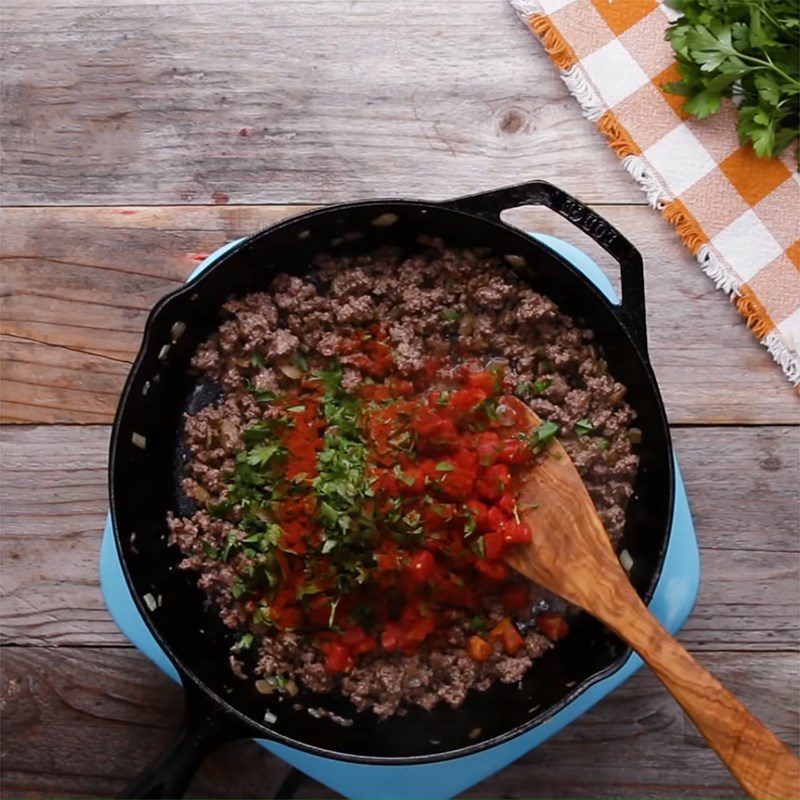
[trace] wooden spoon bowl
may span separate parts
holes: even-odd
[[[528,470],[521,483],[519,504],[521,518],[533,531],[532,543],[512,546],[504,558],[510,566],[533,581],[592,614],[635,650],[667,688],[739,783],[752,797],[782,800],[800,797],[800,760],[677,642],[658,622],[639,597],[622,568],[586,488],[573,462],[558,441],[554,439],[545,453]],[[515,397],[507,397],[502,401],[517,412],[532,431],[543,423],[533,411]]]

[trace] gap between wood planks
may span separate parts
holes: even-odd
[[[100,423],[111,421],[128,366],[139,346],[141,330],[150,307],[168,290],[177,288],[202,258],[222,244],[307,208],[302,206],[126,206],[18,207],[5,214],[3,243],[6,295],[0,329],[4,334],[2,419],[10,423]],[[703,274],[668,225],[647,206],[600,204],[597,208],[634,241],[645,255],[648,296],[648,321],[652,358],[670,418],[677,424],[795,424],[798,420],[796,398],[765,350],[757,344],[734,309]],[[616,281],[617,267],[603,250],[562,218],[545,209],[521,208],[509,213],[509,221],[524,229],[550,233],[578,243]]]

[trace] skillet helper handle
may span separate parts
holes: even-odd
[[[120,798],[181,798],[200,763],[218,746],[245,735],[238,732],[228,716],[222,709],[214,707],[209,700],[187,682],[185,689],[186,697],[186,709],[181,729],[175,742],[166,752],[140,774],[138,778],[120,794]]]
[[[681,644],[666,631],[646,607],[626,579],[628,590],[623,590],[624,602],[619,598],[604,609],[591,610],[640,655],[679,704],[717,755],[740,784],[751,796],[760,800],[795,800],[800,797],[800,759],[784,744],[728,690],[690,655]]]
[[[502,211],[525,205],[542,205],[561,215],[590,237],[616,260],[620,268],[620,280],[622,291],[622,301],[617,313],[623,325],[644,357],[647,358],[647,338],[646,331],[643,264],[641,254],[613,225],[574,197],[550,183],[543,181],[534,181],[480,194],[463,197],[447,203],[449,207],[495,221],[499,219]]]

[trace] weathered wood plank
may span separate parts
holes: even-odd
[[[4,24],[3,196],[5,204],[115,204],[328,202],[367,196],[423,196],[441,199],[534,178],[547,178],[591,200],[643,202],[643,196],[563,86],[550,61],[505,0],[466,6],[457,0],[421,4],[415,0],[373,0],[367,4],[343,0],[285,0],[259,4],[238,0],[202,4],[177,0],[155,3],[73,0],[52,4],[19,1],[6,4]]]
[[[6,298],[0,329],[4,333],[2,367],[4,390],[0,406],[3,422],[110,422],[127,369],[136,351],[148,310],[160,296],[179,285],[203,256],[225,242],[265,226],[302,207],[187,206],[174,208],[38,208],[6,210],[2,250]],[[638,244],[646,259],[651,354],[672,422],[797,422],[797,399],[766,351],[755,342],[740,317],[700,271],[667,224],[646,207],[603,206],[601,210]],[[615,267],[607,255],[562,219],[545,210],[523,210],[509,216],[516,225],[557,234],[584,247],[615,275]]]
[[[693,428],[674,431],[702,548],[703,580],[698,604],[680,637],[694,650],[731,650],[796,649],[800,644],[800,599],[798,593],[797,487],[800,428]],[[106,474],[108,427],[96,426],[74,427],[42,426],[1,429],[3,478],[0,550],[3,600],[0,616],[3,642],[26,645],[80,645],[121,644],[125,641],[104,608],[97,581],[97,563],[101,532],[107,507]]]
[[[2,790],[5,796],[113,796],[172,739],[180,717],[181,692],[134,650],[94,648],[5,648],[0,699],[3,705],[4,737]],[[467,792],[468,797],[731,797],[742,795],[654,676],[643,671],[585,716],[523,759]],[[798,745],[798,665],[795,653],[707,653],[703,661],[789,744]],[[252,743],[243,742],[229,746],[204,763],[189,790],[189,797],[269,797],[286,772],[284,764]],[[306,798],[333,796],[330,791],[309,780],[297,795]]]

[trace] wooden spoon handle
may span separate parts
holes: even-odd
[[[702,735],[746,791],[753,797],[780,800],[800,798],[800,760],[737,699],[694,659],[657,621],[633,591],[636,603],[629,598],[623,609],[617,608],[613,618],[603,620],[643,658],[690,718]]]

